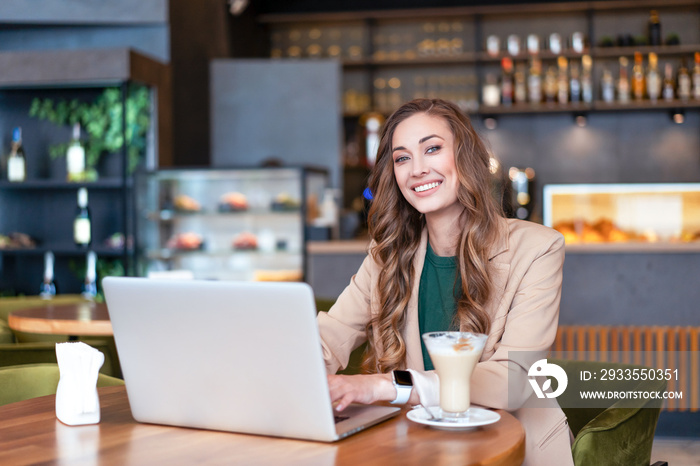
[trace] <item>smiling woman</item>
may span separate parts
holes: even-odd
[[[371,240],[370,254],[329,312],[319,314],[318,319],[332,399],[340,412],[351,402],[368,403],[384,401],[435,406],[439,400],[439,381],[420,335],[428,332],[454,330],[484,334],[488,337],[480,360],[473,372],[470,387],[473,404],[513,411],[526,428],[526,465],[572,465],[569,432],[565,416],[553,399],[547,399],[548,409],[528,407],[535,397],[527,378],[527,371],[534,361],[544,358],[556,335],[564,255],[562,235],[551,229],[524,221],[506,219],[491,196],[489,155],[467,117],[452,103],[437,99],[418,99],[404,104],[387,120],[381,131],[376,163],[368,181],[373,197],[368,217]],[[366,341],[368,345],[364,363],[365,374],[347,376],[334,373],[347,365],[350,353]],[[517,363],[510,356],[519,352],[528,352]]]
[[[423,113],[418,113],[406,119],[397,128],[393,136],[392,153],[396,183],[405,199],[419,212],[425,215],[428,225],[445,222],[451,223],[452,219],[458,218],[463,209],[457,199],[458,179],[453,151],[454,143],[451,130],[444,119]],[[419,136],[426,133],[430,135],[422,137]]]

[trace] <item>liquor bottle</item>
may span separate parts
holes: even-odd
[[[545,74],[544,83],[544,91],[545,99],[547,103],[553,103],[556,101],[558,89],[558,82],[556,70],[553,66],[549,66]]]
[[[83,248],[87,248],[90,244],[92,239],[91,230],[91,222],[90,213],[88,207],[88,193],[86,188],[79,188],[77,197],[78,201],[77,208],[77,213],[74,222],[74,241],[77,246]]]
[[[552,33],[549,37],[549,49],[552,54],[557,55],[561,54],[563,48],[561,35],[557,33]]]
[[[559,56],[558,59],[558,68],[559,72],[558,77],[558,88],[557,99],[560,104],[564,104],[568,103],[569,97],[569,88],[568,65],[568,60],[564,57]]]
[[[49,251],[45,253],[44,260],[44,272],[43,281],[41,285],[39,294],[42,299],[50,299],[56,295],[56,288],[54,282],[54,257],[53,252]]]
[[[691,78],[687,67],[685,58],[683,58],[677,74],[677,97],[682,100],[689,100],[691,97]]]
[[[622,103],[627,103],[630,99],[630,85],[628,77],[628,59],[625,57],[619,57],[619,75],[617,85],[617,89],[618,101]]]
[[[507,37],[507,49],[509,54],[514,57],[519,55],[521,46],[520,38],[517,34],[512,34]]]
[[[505,57],[501,60],[502,67],[501,90],[501,101],[504,106],[509,106],[513,104],[514,100],[514,88],[513,65],[512,59]]]
[[[7,173],[8,181],[13,182],[23,182],[26,178],[26,170],[25,155],[22,143],[21,128],[18,127],[13,130],[13,134],[11,147],[11,151],[8,157],[7,164]]]
[[[528,79],[528,97],[530,102],[534,104],[539,104],[542,100],[542,88],[541,65],[541,61],[537,58],[533,58]]]
[[[656,53],[650,52],[648,59],[648,68],[646,77],[647,87],[647,94],[650,101],[655,102],[660,98],[662,81],[658,69],[658,61]]]
[[[582,60],[582,65],[583,69],[581,79],[582,98],[585,103],[591,103],[593,100],[592,65],[592,60],[590,55],[583,55]]]
[[[661,25],[658,13],[656,10],[651,10],[650,15],[648,22],[648,33],[649,45],[654,46],[658,46],[662,45],[661,32]]]
[[[580,102],[581,98],[581,88],[580,71],[578,63],[572,60],[570,68],[570,98],[571,102],[576,103]]]
[[[613,79],[612,74],[606,66],[603,71],[601,82],[601,95],[603,102],[610,103],[614,102],[614,83]]]
[[[515,102],[519,104],[527,102],[527,90],[526,67],[525,63],[519,63],[516,68],[516,71],[514,75],[514,98]]]
[[[362,150],[360,154],[360,160],[362,160],[364,165],[372,168],[375,164],[377,155],[377,151],[379,143],[379,130],[384,121],[384,117],[380,114],[371,112],[362,115],[359,120],[360,126],[364,128],[362,132]]]
[[[694,55],[694,59],[695,63],[693,70],[692,77],[692,88],[693,86],[692,94],[694,99],[700,99],[700,52],[696,52]]]
[[[666,63],[664,69],[664,77],[662,91],[662,96],[665,101],[673,101],[675,96],[675,89],[674,91],[675,83],[673,77],[673,71],[671,63]]]
[[[643,67],[643,60],[641,52],[634,52],[634,63],[632,75],[632,93],[634,97],[637,101],[644,99],[645,93],[645,89],[646,85]]]
[[[72,139],[68,148],[66,156],[67,166],[67,177],[68,181],[83,181],[85,178],[85,151],[80,141],[81,128],[79,123],[75,123],[73,127],[73,132]]]
[[[540,50],[540,39],[538,35],[534,34],[529,34],[526,39],[527,50],[530,55],[538,55]]]
[[[96,253],[93,251],[88,251],[86,258],[86,272],[85,279],[82,291],[82,296],[88,299],[93,299],[97,296],[96,275]]]
[[[486,76],[485,82],[482,89],[482,102],[484,106],[493,107],[500,105],[500,90],[497,77],[494,73],[488,73]]]

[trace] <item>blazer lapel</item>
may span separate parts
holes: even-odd
[[[424,370],[421,343],[420,329],[418,315],[418,296],[421,276],[426,254],[428,237],[427,228],[424,228],[422,232],[419,247],[414,258],[414,281],[411,292],[411,297],[408,303],[406,328],[404,338],[406,345],[406,363],[408,367],[418,370]]]

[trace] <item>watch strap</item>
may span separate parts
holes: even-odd
[[[413,386],[412,383],[408,384],[406,382],[400,383],[397,379],[396,371],[392,371],[392,381],[395,388],[396,388],[397,394],[396,398],[389,403],[394,404],[403,404],[407,403],[410,397]],[[400,371],[405,374],[408,374],[408,378],[412,379],[409,372],[405,371]]]

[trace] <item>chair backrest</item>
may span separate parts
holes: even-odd
[[[604,369],[634,369],[642,366],[617,363],[548,359],[549,363],[557,364],[566,371],[569,381],[568,389],[557,399],[566,415],[575,440],[572,449],[575,465],[604,464],[649,465],[654,435],[662,403],[661,399],[651,399],[641,402],[637,400],[608,401],[604,406],[599,405],[600,400],[596,401],[597,406],[574,407],[581,387],[580,374],[584,371],[594,374],[602,374]],[[620,380],[615,382],[614,387],[606,386],[605,390],[612,389],[618,391],[664,391],[666,387],[666,380]],[[586,389],[595,390],[594,383]]]
[[[60,376],[58,364],[31,364],[15,366],[0,367],[0,405],[3,405],[36,397],[55,394]],[[97,387],[123,385],[123,380],[102,374],[98,374]]]
[[[54,342],[30,342],[28,343],[8,343],[0,344],[0,368],[11,366],[46,363],[56,364],[57,361]],[[100,373],[114,377],[121,378],[122,374],[114,339],[111,337],[101,339],[87,339],[82,341],[100,351],[105,355],[105,361],[103,365],[100,369]]]

